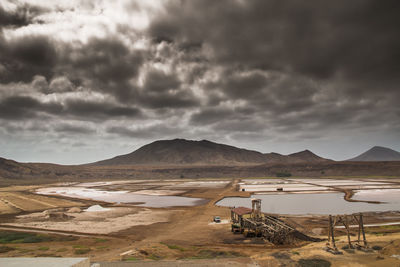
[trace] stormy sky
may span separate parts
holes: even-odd
[[[206,139],[264,152],[291,153],[307,148],[322,156],[338,160],[350,158],[376,145],[386,146],[400,151],[400,0],[307,1],[275,0],[177,0],[173,1],[107,0],[2,0],[0,6],[0,156],[21,161],[73,164],[90,162],[133,151],[142,145],[158,139],[185,138],[199,140]]]

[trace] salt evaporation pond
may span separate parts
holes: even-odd
[[[202,204],[206,202],[206,200],[201,198],[195,198],[176,196],[167,196],[153,195],[135,194],[134,192],[124,191],[107,191],[90,188],[72,187],[52,187],[50,188],[43,188],[36,190],[36,193],[46,195],[58,195],[68,197],[84,199],[88,199],[113,203],[141,203],[136,206],[154,207],[157,208],[162,207],[185,206],[193,206]]]
[[[380,201],[378,202],[400,203],[400,189],[377,189],[373,190],[356,190],[352,199],[364,201]]]
[[[314,215],[343,214],[349,214],[361,212],[371,212],[394,211],[400,210],[400,199],[399,195],[395,201],[380,204],[376,204],[361,202],[351,202],[344,200],[344,193],[339,192],[335,193],[311,193],[289,194],[285,193],[273,194],[261,194],[253,195],[249,198],[237,197],[228,197],[221,200],[216,203],[217,206],[236,207],[241,206],[251,208],[251,198],[257,198],[262,200],[262,211],[266,213],[284,214],[291,215],[299,215],[310,214]]]

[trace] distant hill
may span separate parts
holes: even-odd
[[[265,156],[260,152],[243,149],[227,145],[211,142],[206,140],[198,141],[194,141],[182,139],[175,139],[173,140],[162,140],[151,143],[140,148],[132,153],[93,163],[93,165],[170,165],[193,164],[215,165],[238,164],[256,164],[265,163],[267,160]]]
[[[80,165],[61,165],[45,163],[22,163],[0,157],[0,186],[8,186],[12,184],[40,184],[56,182],[125,179],[147,179],[151,178],[158,179],[175,179],[180,177],[191,178],[219,178],[224,177],[237,178],[275,176],[279,173],[284,172],[290,173],[294,176],[311,177],[336,176],[360,176],[369,175],[400,176],[400,160],[388,162],[368,162],[334,161],[322,158],[307,150],[289,155],[283,155],[276,153],[262,153],[207,141],[192,141],[180,139],[157,141],[146,145],[129,154],[90,164]]]
[[[358,156],[348,160],[346,161],[400,161],[400,153],[396,151],[389,148],[377,146],[374,146],[374,147],[363,153]]]
[[[0,177],[18,177],[24,174],[29,174],[33,172],[31,167],[27,164],[21,163],[11,160],[3,158],[0,158]]]
[[[129,165],[197,165],[248,165],[268,163],[293,163],[316,162],[326,161],[326,159],[319,157],[308,150],[290,155],[283,155],[276,153],[269,153],[265,154],[255,151],[243,149],[228,145],[215,143],[208,140],[196,141],[181,139],[175,139],[173,140],[162,140],[151,143],[142,147],[131,153],[125,155],[121,155],[113,158],[93,163],[89,165],[96,166]]]
[[[267,163],[294,163],[297,161],[285,155],[284,155],[277,153],[273,152],[271,153],[266,153],[264,154],[267,160]]]
[[[308,150],[305,150],[303,151],[291,154],[290,154],[287,156],[293,159],[296,159],[300,161],[311,162],[322,162],[331,161],[329,160],[318,156],[312,152]]]

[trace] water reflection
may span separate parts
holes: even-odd
[[[385,211],[400,210],[400,202],[398,196],[397,201],[380,204],[376,204],[361,202],[349,202],[344,199],[344,194],[339,192],[337,193],[315,193],[289,194],[285,193],[279,194],[261,194],[253,195],[249,198],[233,197],[224,198],[215,204],[219,206],[242,206],[251,208],[251,198],[258,198],[262,200],[262,211],[267,213],[284,214],[296,215],[307,214],[323,215],[332,214],[350,214],[360,212],[366,212],[371,211],[378,212]]]

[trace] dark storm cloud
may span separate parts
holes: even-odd
[[[51,76],[52,69],[55,65],[56,59],[56,53],[54,45],[48,36],[38,35],[25,36],[9,40],[4,37],[3,28],[17,28],[29,25],[33,23],[39,23],[34,19],[39,15],[49,11],[45,8],[27,4],[16,3],[17,5],[16,9],[11,11],[7,11],[0,4],[0,63],[2,66],[2,71],[0,71],[0,82],[5,83],[15,81],[30,81],[34,75],[39,74],[47,77]]]
[[[207,108],[209,109],[204,109],[197,112],[193,114],[192,115],[190,119],[190,123],[194,125],[204,125],[216,123],[226,119],[232,118],[236,115],[232,109],[222,108]]]
[[[1,83],[17,82],[29,82],[36,77],[41,76],[45,77],[48,82],[52,81],[49,86],[41,84],[43,92],[48,93],[68,91],[73,91],[75,87],[83,85],[88,86],[93,90],[109,94],[115,96],[120,102],[132,102],[135,96],[136,89],[129,81],[137,77],[139,69],[143,62],[143,54],[139,51],[132,52],[119,40],[112,37],[100,39],[96,38],[90,39],[88,43],[83,45],[79,48],[72,47],[70,44],[55,41],[46,36],[40,35],[18,37],[9,41],[0,38],[0,48],[5,52],[0,54],[0,62],[4,69],[0,74]]]
[[[334,139],[339,135],[355,138],[357,132],[362,132],[371,137],[381,129],[390,136],[397,136],[400,119],[400,68],[399,1],[357,0],[352,1],[208,0],[176,0],[147,3],[147,1],[80,1],[76,3],[49,1],[47,10],[24,4],[28,0],[10,1],[8,6],[16,8],[13,12],[0,6],[0,132],[13,137],[18,143],[25,138],[40,139],[44,136],[61,140],[69,146],[74,142],[69,136],[77,135],[93,147],[113,135],[120,137],[114,139],[151,141],[155,139],[180,136],[194,139],[237,140],[253,147],[255,142],[267,146],[277,142],[300,142],[324,137]]]
[[[112,103],[104,102],[97,102],[88,100],[76,99],[70,99],[66,101],[65,108],[65,113],[79,117],[94,118],[103,118],[107,119],[115,117],[122,117],[137,118],[142,116],[141,110],[135,107],[121,106]]]
[[[34,18],[38,15],[42,14],[47,10],[43,8],[36,6],[25,4],[17,6],[16,10],[10,11],[6,11],[0,4],[0,28],[1,30],[1,26],[8,27],[19,27],[28,25],[34,22]]]
[[[400,54],[399,50],[400,40],[398,33],[400,2],[393,0],[385,1],[365,0],[357,0],[350,3],[346,1],[324,1],[314,0],[305,2],[272,0],[230,1],[194,0],[196,1],[171,1],[164,12],[152,23],[149,33],[156,39],[167,37],[173,42],[182,42],[206,43],[210,46],[217,61],[222,64],[235,64],[243,67],[296,72],[319,78],[329,78],[338,72],[361,80],[367,74],[369,79],[376,77],[396,77],[400,68]]]
[[[230,75],[221,81],[224,83],[222,86],[225,92],[231,97],[240,99],[241,98],[255,98],[259,97],[263,89],[267,87],[268,82],[267,78],[263,75],[259,73],[253,73],[255,74],[248,75],[244,77],[237,77]]]
[[[239,100],[246,101],[246,106],[241,108],[242,112],[253,113],[263,111],[268,111],[274,114],[291,112],[304,110],[312,107],[316,104],[313,99],[314,95],[319,92],[319,88],[312,80],[296,75],[287,75],[282,73],[257,71],[249,73],[247,72],[242,73],[240,72],[230,71],[222,74],[220,80],[206,85],[209,91],[219,92],[224,94],[214,95],[210,95],[209,101],[212,106],[228,100]],[[235,110],[236,114],[240,110]]]
[[[157,70],[152,70],[147,73],[144,86],[146,91],[151,92],[160,93],[165,92],[169,90],[175,90],[179,88],[180,86],[180,82],[178,78],[174,75],[168,75],[161,71]]]
[[[57,114],[61,113],[62,109],[62,105],[57,103],[44,103],[34,98],[27,96],[13,96],[2,99],[0,102],[0,118],[11,120],[22,120],[32,118],[38,116],[38,112],[41,112],[53,114]]]
[[[65,103],[57,102],[44,102],[29,96],[12,96],[3,98],[0,102],[0,118],[8,120],[27,120],[31,118],[42,118],[46,114],[61,117],[59,118],[72,117],[82,120],[103,119],[121,118],[123,117],[130,118],[137,118],[142,117],[142,112],[137,107],[123,106],[105,101],[99,102],[81,99],[69,99],[65,100]]]
[[[171,74],[167,74],[159,70],[149,70],[146,75],[143,87],[138,90],[137,93],[138,103],[154,109],[171,108],[178,109],[183,108],[187,108],[200,105],[198,99],[196,99],[191,90],[185,87],[182,87],[181,82],[176,73]]]
[[[140,96],[140,103],[145,106],[155,109],[170,108],[174,109],[187,108],[193,107],[198,105],[199,103],[190,92],[180,91],[179,92],[159,94],[144,94]]]
[[[96,130],[86,126],[78,125],[63,123],[64,124],[60,124],[55,127],[54,126],[54,131],[63,133],[76,134],[92,134],[96,132]]]
[[[0,37],[0,48],[2,51],[0,54],[0,62],[5,69],[0,74],[0,79],[2,83],[6,83],[16,81],[30,82],[35,75],[42,75],[49,79],[52,75],[57,62],[57,54],[55,45],[49,37],[37,35],[35,36],[26,36],[7,41]]]
[[[76,50],[72,50],[71,54],[67,54],[68,62],[71,69],[67,69],[68,73],[73,73],[75,80],[82,82],[87,79],[92,82],[94,90],[99,90],[116,96],[120,101],[125,102],[130,100],[134,95],[135,88],[129,83],[129,79],[135,79],[143,62],[143,54],[139,51],[132,52],[123,42],[114,37],[109,37],[104,39],[92,38],[87,44]]]
[[[256,132],[260,133],[261,132],[265,129],[265,125],[261,122],[251,118],[246,119],[248,120],[236,120],[222,121],[217,124],[213,127],[213,130],[218,131],[223,131],[228,133],[237,132],[235,133],[246,132]]]
[[[400,80],[400,37],[398,33],[400,2],[391,0],[386,2],[378,1],[309,1],[305,2],[269,0],[239,1],[195,1],[170,1],[151,24],[148,32],[155,42],[166,39],[172,47],[187,43],[201,44],[203,55],[207,59],[208,67],[217,67],[221,70],[218,77],[202,84],[208,99],[206,107],[193,114],[189,122],[193,125],[212,125],[215,131],[230,130],[234,132],[246,131],[246,128],[259,130],[270,129],[278,132],[319,131],[336,128],[377,126],[384,123],[378,118],[385,118],[392,124],[400,120],[396,112],[400,98],[398,87]],[[238,112],[237,105],[249,112],[247,117]]]

